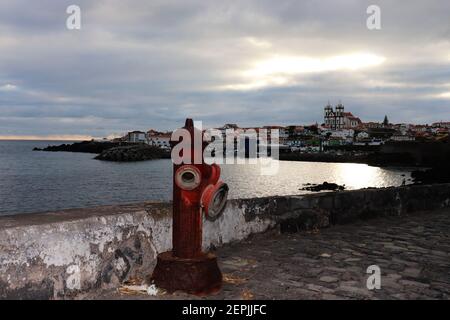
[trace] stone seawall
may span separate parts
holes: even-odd
[[[67,210],[56,212],[0,217],[0,299],[50,299],[67,298],[92,289],[114,287],[132,277],[143,277],[150,274],[155,264],[156,254],[171,249],[171,204],[150,202],[132,205],[107,206],[95,208]],[[403,215],[418,211],[450,207],[450,184],[442,184],[379,189],[371,189],[303,195],[229,200],[222,216],[214,222],[204,221],[203,245],[204,249],[243,239],[254,233],[263,232],[270,228],[279,228],[281,232],[293,232],[328,227],[335,224],[351,223],[356,220],[382,216]]]

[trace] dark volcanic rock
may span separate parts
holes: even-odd
[[[372,166],[415,166],[419,164],[411,154],[406,152],[388,153],[375,152],[369,155],[367,163]]]
[[[344,190],[346,186],[342,185],[342,186],[335,183],[329,183],[325,181],[324,183],[315,185],[311,185],[307,184],[308,186],[301,189],[301,190],[314,191],[316,192],[321,191],[326,191],[324,190],[331,191],[337,191]]]
[[[416,170],[411,173],[413,179],[415,184],[422,184],[445,183],[450,183],[450,168],[446,163],[442,163],[444,164],[437,165],[429,169],[421,170]]]
[[[33,151],[45,151],[56,152],[60,151],[73,152],[94,153],[98,154],[104,151],[113,147],[116,147],[120,145],[120,143],[109,142],[87,141],[80,142],[76,142],[71,144],[63,144],[55,146],[49,146],[45,148],[34,148]]]
[[[135,144],[133,145],[123,146],[111,148],[103,152],[94,158],[100,160],[114,161],[125,162],[136,161],[140,161],[165,158],[170,158],[170,152],[155,146],[151,146],[144,144]]]

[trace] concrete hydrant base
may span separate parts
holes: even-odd
[[[187,259],[175,257],[171,251],[161,253],[157,257],[157,264],[152,275],[151,279],[157,286],[166,290],[170,293],[177,291],[183,291],[190,294],[201,295],[207,295],[216,293],[220,291],[222,284],[222,275],[217,263],[217,257],[210,253],[204,253],[200,256],[195,258]]]

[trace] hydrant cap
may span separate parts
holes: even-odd
[[[200,170],[196,167],[192,165],[183,165],[176,171],[175,176],[175,182],[178,187],[184,190],[192,190],[196,188],[201,184],[201,180],[202,176]]]
[[[217,219],[222,213],[225,207],[228,195],[229,188],[227,184],[221,181],[213,185],[207,186],[202,195],[201,202],[202,207],[204,212],[207,219],[213,221]]]

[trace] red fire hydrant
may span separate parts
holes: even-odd
[[[172,237],[173,245],[172,251],[165,252],[158,255],[157,262],[152,278],[157,287],[163,288],[170,292],[179,290],[198,295],[210,294],[220,290],[222,282],[222,275],[217,263],[216,255],[202,252],[202,232],[203,212],[208,219],[213,220],[219,216],[225,207],[228,191],[228,186],[220,180],[220,167],[215,164],[209,165],[205,163],[203,156],[203,150],[209,144],[203,140],[203,133],[198,131],[194,126],[192,119],[186,119],[185,128],[189,133],[191,138],[190,148],[181,152],[189,152],[191,156],[191,163],[174,164],[173,191],[173,233]],[[201,151],[201,163],[194,164],[194,153]],[[194,140],[196,136],[202,137],[202,144],[195,144]],[[171,143],[173,147],[182,141],[176,141]],[[195,150],[195,145],[199,145],[202,150]]]

